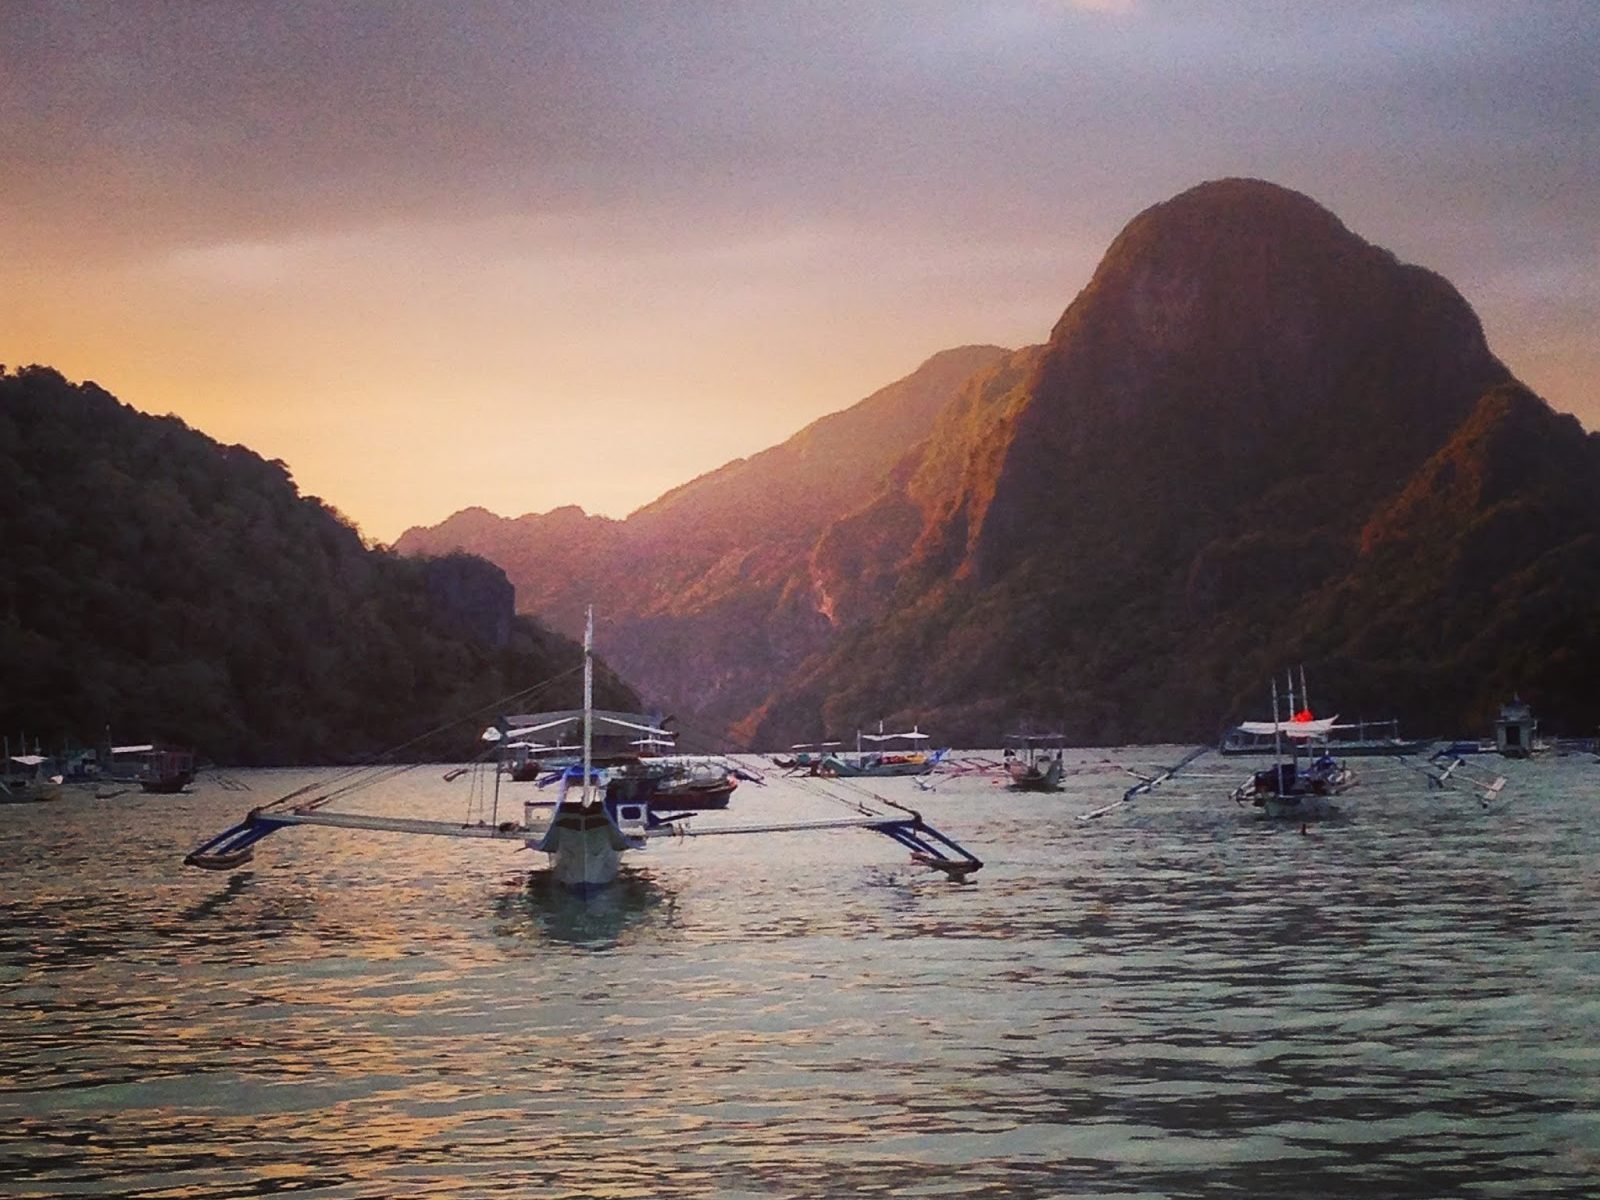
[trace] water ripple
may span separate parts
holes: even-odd
[[[1590,1196],[1600,1171],[1600,876],[1600,767],[1572,759],[1512,764],[1514,804],[1488,816],[1467,798],[1422,792],[1399,767],[1369,766],[1348,819],[1308,830],[1262,825],[1218,799],[1219,785],[1178,784],[1093,824],[1075,820],[1122,786],[1111,770],[1075,775],[1063,796],[1011,796],[979,780],[942,782],[931,795],[893,785],[989,863],[975,884],[955,886],[906,866],[898,848],[867,835],[673,843],[642,854],[617,889],[586,905],[553,890],[530,854],[507,847],[360,837],[344,830],[289,831],[264,844],[254,867],[225,877],[180,870],[176,862],[199,835],[238,816],[235,792],[97,802],[85,796],[0,813],[0,1174],[14,1197],[496,1196],[693,1197],[975,1196]],[[460,803],[435,774],[416,773],[371,808],[414,814]],[[740,820],[806,812],[805,794],[780,784],[739,792]],[[260,795],[286,791],[304,777],[266,772],[247,777]]]

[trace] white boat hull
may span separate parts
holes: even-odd
[[[577,891],[588,891],[614,883],[619,873],[623,851],[643,845],[643,838],[628,836],[617,825],[603,805],[597,803],[589,806],[559,804],[544,835],[529,845],[547,852],[552,877],[559,885]]]

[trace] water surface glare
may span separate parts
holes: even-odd
[[[1590,755],[1491,764],[1512,777],[1503,808],[1486,813],[1466,791],[1432,792],[1396,763],[1361,763],[1346,819],[1301,828],[1260,823],[1223,798],[1241,761],[1207,758],[1193,776],[1092,822],[1077,817],[1121,794],[1125,765],[1153,766],[1171,750],[1079,751],[1063,794],[1014,795],[982,777],[880,783],[986,860],[972,884],[955,885],[908,863],[903,848],[867,832],[670,841],[637,855],[620,885],[586,904],[550,893],[535,854],[506,845],[304,828],[267,838],[250,867],[219,875],[180,866],[185,850],[311,773],[236,773],[246,792],[204,778],[191,794],[0,806],[0,1173],[6,1196],[239,1197],[295,1192],[321,1197],[758,1197],[911,1196],[1594,1197],[1600,1191],[1600,767]],[[423,767],[341,809],[460,818],[470,786]],[[740,787],[724,822],[836,815],[794,782]]]

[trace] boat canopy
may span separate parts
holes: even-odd
[[[481,741],[496,742],[506,739],[525,739],[535,734],[573,724],[581,724],[584,718],[583,709],[533,714],[520,714],[507,717],[504,724],[488,727],[481,735]],[[675,737],[673,731],[657,728],[646,715],[595,710],[591,718],[596,733],[604,733],[606,729],[635,731],[652,736]]]
[[[1240,732],[1255,735],[1272,735],[1279,733],[1291,738],[1306,739],[1325,737],[1336,726],[1337,716],[1319,719],[1293,720],[1276,722],[1268,721],[1244,721],[1237,727]]]
[[[921,732],[915,727],[912,731],[899,733],[862,734],[863,740],[878,742],[900,739],[908,739],[919,740],[928,739],[931,735]]]
[[[112,755],[123,754],[137,754],[153,752],[156,748],[153,744],[142,744],[138,745],[111,746]]]
[[[28,754],[24,755],[16,755],[12,756],[11,761],[24,766],[33,767],[39,766],[49,761],[46,757],[34,754]]]

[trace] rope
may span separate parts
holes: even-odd
[[[314,810],[334,800],[390,780],[423,764],[386,761],[434,737],[468,721],[482,720],[487,713],[498,714],[513,705],[531,699],[537,694],[582,671],[580,664],[531,686],[495,700],[437,726],[379,754],[368,762],[351,768],[329,780],[314,781],[262,806],[259,811],[266,812],[288,805],[299,797],[322,788],[328,789],[320,795],[294,807],[306,811]],[[499,748],[494,746],[474,757],[478,762]]]

